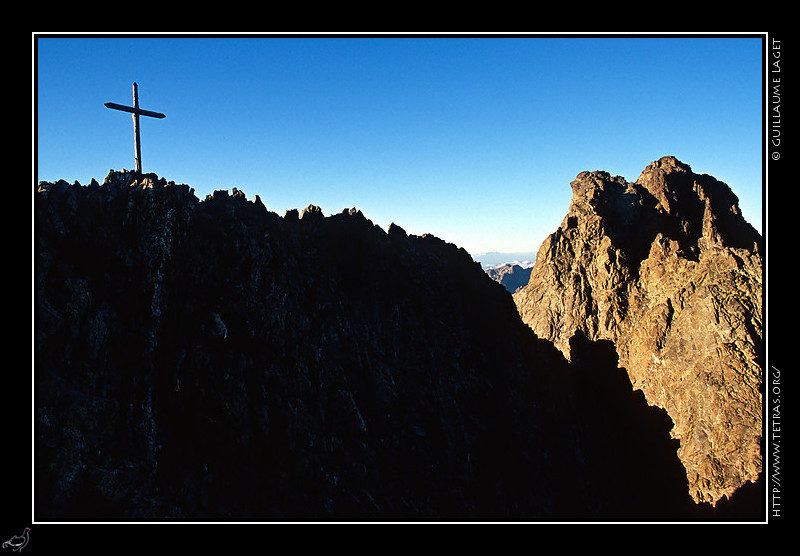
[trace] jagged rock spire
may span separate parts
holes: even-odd
[[[686,469],[691,494],[696,501],[715,503],[747,482],[756,480],[762,468],[760,447],[763,334],[761,235],[742,217],[736,197],[727,185],[707,175],[699,175],[671,155],[652,162],[633,184],[602,171],[583,172],[571,183],[573,196],[569,211],[558,229],[542,243],[528,286],[513,296],[522,318],[539,336],[550,340],[569,357],[571,338],[578,332],[593,340],[612,340],[634,387],[643,390],[649,403],[666,409],[674,423],[673,435],[681,441],[680,455]]]

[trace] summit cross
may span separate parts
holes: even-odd
[[[160,118],[165,118],[165,114],[146,110],[139,108],[138,97],[138,89],[137,84],[135,81],[132,86],[133,92],[133,106],[131,107],[109,102],[104,103],[105,107],[132,113],[135,141],[135,159],[136,171],[140,174],[142,173],[141,160],[140,134],[139,127],[139,115],[146,116],[162,119]]]

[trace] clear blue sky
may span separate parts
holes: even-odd
[[[571,196],[570,182],[583,170],[605,170],[633,182],[651,161],[672,153],[698,173],[708,173],[732,186],[748,221],[762,232],[762,37],[667,37],[435,37],[321,37],[80,37],[46,38],[35,36],[36,180],[102,181],[109,170],[135,167],[131,115],[104,107],[105,101],[131,105],[133,81],[138,82],[140,107],[165,113],[166,119],[140,118],[143,170],[194,188],[199,199],[217,189],[239,188],[252,200],[256,194],[275,213],[316,204],[329,215],[354,206],[386,230],[392,221],[414,234],[432,233],[475,254],[488,251],[535,251],[565,216]]]

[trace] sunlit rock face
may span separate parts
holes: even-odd
[[[674,423],[673,436],[680,441],[679,456],[685,468],[692,499],[715,504],[747,483],[756,481],[761,471],[763,328],[761,236],[743,218],[731,188],[710,176],[694,174],[689,166],[668,155],[650,164],[633,184],[602,171],[583,172],[572,182],[573,198],[568,212],[558,229],[543,242],[528,285],[513,296],[521,316],[539,337],[551,340],[568,358],[570,339],[578,332],[592,340],[611,340],[619,355],[619,365],[627,370],[633,387],[643,392],[649,404],[665,409]]]

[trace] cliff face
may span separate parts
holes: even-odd
[[[707,175],[694,174],[690,167],[669,156],[648,165],[634,184],[604,172],[583,172],[572,183],[573,197],[569,211],[558,229],[541,245],[529,284],[513,297],[521,315],[539,337],[550,339],[568,357],[570,340],[577,331],[592,340],[609,340],[615,345],[621,367],[626,368],[634,388],[642,390],[649,404],[665,409],[675,424],[672,435],[680,441],[679,453],[694,501],[714,503],[761,474],[763,319],[761,237],[741,216],[734,193],[724,184]]]
[[[315,207],[280,217],[235,189],[197,200],[190,188],[148,175],[111,172],[103,184],[41,183],[35,197],[35,515],[37,520],[413,520],[680,519],[696,517],[665,411],[648,406],[620,367],[613,346],[590,335],[571,337],[571,362],[548,342],[537,338],[521,320],[510,295],[460,249],[432,236],[414,237],[393,225],[386,233],[353,209],[327,218]],[[664,343],[661,360],[672,362],[672,344]],[[656,269],[639,273],[656,281]]]

